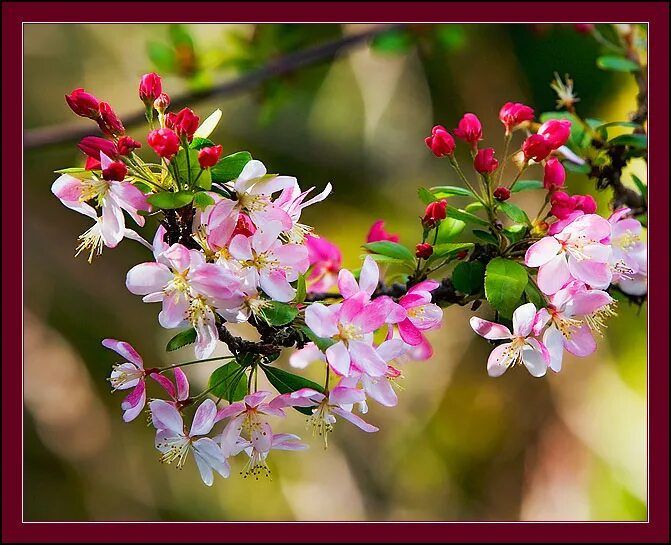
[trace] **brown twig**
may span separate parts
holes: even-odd
[[[257,69],[251,71],[234,80],[215,85],[208,89],[183,94],[172,97],[171,104],[174,110],[192,103],[216,96],[230,97],[252,89],[272,78],[292,73],[303,67],[316,64],[333,58],[342,52],[364,43],[378,35],[388,31],[403,28],[404,24],[381,25],[361,33],[349,35],[327,43],[280,57]],[[24,149],[31,149],[60,144],[78,140],[94,132],[90,124],[75,123],[64,124],[27,130],[24,134]],[[122,116],[125,127],[136,125],[145,120],[145,109]]]

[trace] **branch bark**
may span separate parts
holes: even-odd
[[[272,78],[292,73],[302,68],[335,58],[338,54],[362,44],[382,33],[404,27],[404,23],[392,25],[381,25],[367,31],[346,36],[328,43],[286,55],[272,61],[260,68],[251,71],[233,80],[216,85],[206,90],[187,93],[171,97],[171,105],[175,108],[180,108],[198,101],[217,96],[226,97],[234,96],[254,88]],[[24,134],[24,149],[33,149],[76,141],[94,132],[91,124],[73,123],[27,130]],[[145,120],[145,111],[144,109],[121,116],[126,127],[137,125]]]

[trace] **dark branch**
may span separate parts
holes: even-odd
[[[234,80],[222,83],[205,90],[193,92],[171,97],[171,108],[178,109],[195,102],[216,96],[230,97],[252,89],[272,78],[289,74],[301,68],[334,58],[337,54],[361,44],[382,33],[405,26],[401,24],[394,25],[382,25],[361,33],[349,35],[322,45],[286,55],[271,61],[265,66],[249,72]],[[28,130],[24,133],[24,149],[31,149],[79,140],[94,131],[90,124],[76,123],[65,124]],[[122,116],[125,127],[139,124],[145,120],[144,109]]]

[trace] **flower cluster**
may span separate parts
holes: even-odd
[[[257,478],[270,472],[267,460],[271,450],[301,450],[308,447],[294,434],[276,433],[276,422],[295,410],[304,414],[314,434],[326,439],[339,419],[348,421],[367,433],[379,430],[364,419],[370,399],[387,408],[400,403],[395,388],[406,360],[428,360],[434,352],[427,333],[440,327],[446,306],[487,303],[497,313],[494,321],[472,316],[470,323],[475,332],[496,344],[486,365],[490,376],[499,376],[519,362],[536,378],[561,369],[564,350],[576,356],[590,355],[615,306],[614,291],[641,298],[646,292],[647,265],[644,227],[629,208],[618,208],[607,218],[598,215],[596,201],[588,195],[570,195],[566,189],[566,162],[581,160],[567,146],[571,136],[572,120],[553,117],[537,124],[532,107],[510,101],[499,110],[506,148],[499,156],[493,147],[481,147],[485,130],[476,114],[466,113],[451,132],[437,124],[424,142],[436,157],[445,158],[462,184],[419,189],[425,207],[417,222],[418,236],[408,247],[378,219],[368,231],[360,270],[343,269],[341,249],[301,222],[302,210],[329,197],[331,184],[315,195],[313,187],[304,192],[295,177],[269,173],[263,163],[244,151],[227,155],[210,137],[222,115],[219,109],[202,121],[189,107],[173,113],[159,75],[145,74],[137,89],[150,127],[145,139],[155,158],[141,158],[142,144],[129,135],[111,106],[80,88],[65,97],[73,112],[96,122],[104,136],[88,136],[80,142],[84,165],[59,171],[51,190],[65,206],[90,217],[95,224],[80,237],[77,253],[88,251],[89,259],[129,237],[147,247],[152,257],[127,271],[126,288],[147,303],[162,303],[157,319],[162,328],[178,330],[165,349],[171,351],[193,344],[195,359],[166,366],[147,366],[130,343],[106,338],[102,344],[123,358],[108,378],[114,390],[129,390],[121,405],[124,422],[133,421],[148,407],[161,461],[183,467],[191,452],[204,483],[212,486],[215,473],[228,478],[233,457],[245,455],[243,475]],[[220,362],[203,391],[192,393],[184,368],[213,360]],[[542,189],[546,198],[534,218],[513,202],[517,192]],[[258,331],[258,342],[233,336],[227,325],[244,322]],[[458,141],[464,141],[476,183],[460,167]],[[126,214],[140,227],[154,227],[151,243],[126,225]],[[285,348],[292,348],[289,372],[276,363]],[[541,167],[543,180],[523,180],[522,173]],[[321,366],[322,384],[300,374]],[[503,174],[508,161],[518,170],[509,184]],[[509,154],[515,135],[526,133],[517,150]],[[217,346],[227,346],[229,355],[215,356]],[[258,388],[259,376],[264,376],[269,386]]]

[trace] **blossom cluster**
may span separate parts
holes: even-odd
[[[304,414],[313,433],[326,440],[338,420],[346,420],[368,433],[379,429],[364,419],[370,400],[389,408],[400,403],[395,388],[406,360],[429,360],[434,350],[426,333],[440,328],[446,306],[487,303],[495,313],[494,321],[472,316],[470,323],[475,332],[496,344],[486,365],[489,376],[499,376],[519,362],[536,378],[561,369],[564,350],[579,357],[590,355],[616,304],[612,290],[640,297],[646,293],[647,265],[643,226],[628,208],[617,209],[607,218],[599,216],[592,196],[567,193],[565,162],[582,160],[568,147],[573,122],[561,117],[536,122],[532,107],[510,101],[499,110],[506,150],[497,158],[493,147],[480,147],[485,132],[477,115],[467,112],[451,132],[437,124],[424,142],[436,157],[446,158],[463,185],[419,188],[425,207],[418,224],[420,236],[408,247],[378,219],[368,231],[360,270],[344,269],[340,248],[301,222],[302,210],[329,197],[331,183],[315,195],[313,187],[304,191],[295,177],[269,173],[263,163],[244,151],[223,156],[223,147],[209,139],[222,114],[218,110],[203,121],[188,107],[174,114],[158,74],[143,75],[138,92],[150,128],[145,139],[155,159],[141,158],[142,143],[130,136],[111,106],[80,88],[65,97],[69,107],[78,115],[94,120],[104,136],[86,136],[78,146],[85,156],[84,166],[62,169],[51,190],[65,206],[91,218],[95,224],[82,235],[76,252],[88,251],[89,259],[129,238],[146,246],[152,256],[128,270],[125,287],[147,303],[161,303],[158,320],[162,328],[179,330],[166,347],[167,352],[193,344],[195,360],[146,368],[142,358],[128,342],[105,338],[103,345],[123,358],[108,377],[114,390],[128,390],[121,404],[124,422],[134,421],[147,407],[161,461],[183,467],[191,452],[204,483],[212,486],[215,473],[228,478],[231,458],[245,455],[244,476],[269,475],[267,459],[271,450],[301,450],[308,447],[297,435],[276,432],[276,422],[293,409]],[[204,390],[192,394],[184,368],[219,360]],[[545,191],[544,203],[534,218],[512,202],[514,193],[533,189]],[[227,324],[247,323],[259,332],[259,342],[232,336]],[[464,142],[477,181],[472,183],[459,165],[457,139]],[[151,242],[126,225],[126,214],[140,227],[154,225]],[[284,348],[294,348],[289,360],[291,372],[276,364]],[[510,159],[517,171],[511,183],[504,183],[503,170]],[[524,180],[521,175],[536,166],[542,168],[542,180]],[[304,377],[316,365],[322,368],[323,384]],[[517,150],[509,153],[515,134],[526,133]],[[277,393],[257,387],[260,373]],[[216,356],[216,347],[226,345],[230,355]]]

